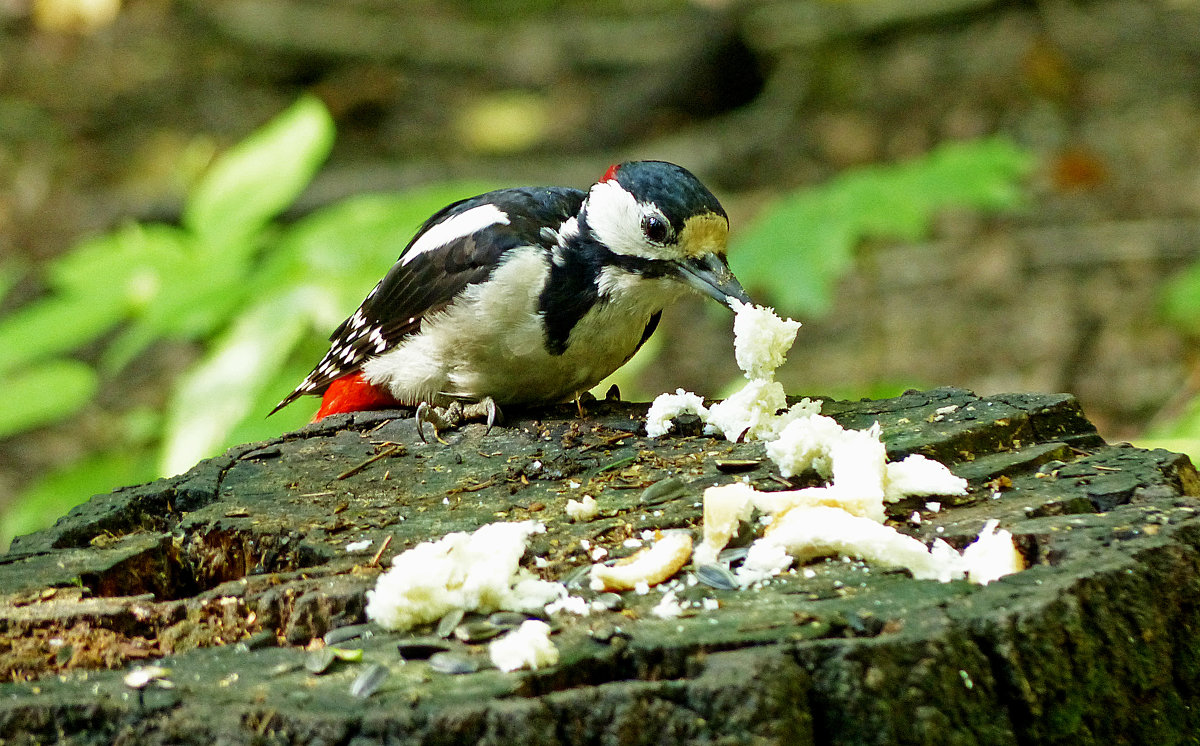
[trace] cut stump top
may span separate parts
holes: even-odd
[[[404,661],[397,646],[432,629],[397,634],[376,629],[338,645],[362,650],[362,662],[336,662],[319,676],[307,671],[304,647],[332,630],[364,623],[365,592],[394,555],[418,543],[499,520],[537,519],[548,531],[533,537],[524,565],[558,581],[589,565],[597,546],[618,557],[646,530],[697,527],[704,487],[745,478],[764,491],[788,488],[757,443],[733,443],[702,436],[645,438],[645,404],[595,403],[581,420],[572,405],[520,412],[487,434],[476,424],[446,435],[450,444],[420,442],[408,412],[343,414],[272,441],[240,446],[181,475],[95,497],[45,531],[18,539],[0,566],[0,674],[0,740],[209,744],[216,742],[317,743],[644,743],[696,741],[810,743],[1106,743],[1153,731],[1156,743],[1182,742],[1200,727],[1200,479],[1186,455],[1105,444],[1068,395],[1004,395],[981,398],[959,389],[939,389],[882,400],[826,401],[822,412],[855,429],[879,422],[891,460],[918,452],[943,462],[972,485],[967,497],[913,499],[889,506],[890,521],[925,541],[940,536],[961,549],[991,517],[1012,532],[1030,568],[986,586],[913,580],[906,572],[841,560],[820,562],[756,588],[721,591],[696,583],[678,593],[685,614],[664,620],[649,614],[662,595],[626,593],[614,609],[553,617],[560,664],[543,670],[503,673],[488,667],[478,645],[438,642],[484,667],[474,674],[441,674],[423,660]],[[589,522],[569,523],[563,506],[586,493],[598,498],[601,513]],[[370,664],[381,664],[387,677],[369,698],[351,695],[351,684]],[[131,666],[153,664],[171,671],[139,691],[123,681]],[[655,499],[644,488],[669,477],[684,485]]]

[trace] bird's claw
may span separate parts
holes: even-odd
[[[482,420],[486,423],[485,436],[495,424],[503,421],[503,416],[492,397],[486,397],[480,402],[464,405],[456,400],[444,408],[432,406],[427,401],[419,404],[415,413],[416,428],[422,442],[427,442],[424,433],[424,424],[428,423],[433,427],[434,437],[439,443],[448,444],[440,435],[440,431],[457,427],[465,421]]]
[[[493,399],[489,396],[478,402],[461,407],[462,419],[467,420],[483,420],[486,426],[485,435],[489,433],[495,424],[503,422],[503,415]]]
[[[461,419],[461,406],[456,410],[457,401],[446,408],[435,407],[426,402],[421,402],[418,406],[414,417],[418,435],[423,442],[429,443],[424,434],[424,426],[426,422],[432,426],[434,437],[439,443],[448,444],[440,435],[439,431],[456,426]],[[459,414],[458,419],[454,418],[455,413]]]

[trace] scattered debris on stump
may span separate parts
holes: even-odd
[[[449,445],[419,442],[409,412],[342,414],[270,442],[242,445],[181,475],[95,497],[45,531],[18,539],[0,562],[0,678],[0,739],[18,743],[54,738],[83,743],[121,737],[147,743],[247,742],[263,736],[294,743],[401,737],[411,743],[494,740],[517,734],[527,743],[597,742],[631,732],[680,741],[766,738],[788,743],[1057,743],[1086,732],[1097,741],[1153,728],[1167,744],[1200,727],[1199,639],[1200,479],[1187,456],[1103,443],[1070,395],[1005,395],[982,398],[959,389],[939,389],[875,401],[823,401],[822,411],[849,429],[880,423],[889,461],[918,453],[946,464],[971,485],[966,497],[907,499],[888,506],[888,523],[927,543],[939,538],[962,550],[990,519],[1012,533],[1029,569],[987,584],[914,580],[908,573],[843,558],[812,562],[748,588],[729,580],[746,548],[736,540],[713,565],[689,566],[663,586],[613,593],[588,587],[591,564],[630,556],[662,532],[699,529],[705,488],[742,480],[764,492],[819,484],[812,472],[783,479],[755,442],[737,443],[695,434],[648,439],[643,428],[647,405],[595,401],[581,420],[574,405],[518,412],[488,434],[474,424],[447,435]],[[497,522],[529,521],[547,529],[530,535],[522,567],[544,580],[562,581],[585,608],[459,613],[397,633],[366,622],[366,593],[395,556],[423,542]],[[530,658],[537,668],[503,673],[489,659],[488,646],[521,630],[543,648],[547,632],[557,655]],[[596,514],[571,521],[566,505],[594,498]]]

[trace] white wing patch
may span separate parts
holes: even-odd
[[[500,224],[506,225],[510,223],[507,213],[492,204],[484,204],[449,218],[431,227],[418,238],[401,258],[400,263],[405,265],[418,255],[434,250],[454,241],[471,235],[489,227]]]

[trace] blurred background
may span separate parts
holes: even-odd
[[[692,169],[724,202],[733,223],[731,263],[754,297],[805,323],[781,378],[793,395],[885,396],[909,387],[960,386],[985,394],[1009,391],[1074,392],[1106,438],[1193,447],[1199,432],[1197,336],[1200,320],[1200,0],[1033,2],[993,0],[663,0],[580,2],[429,2],[394,0],[0,0],[0,551],[13,535],[37,529],[93,493],[179,471],[233,443],[270,437],[307,422],[316,400],[263,416],[320,358],[328,333],[356,307],[426,216],[453,199],[498,186],[553,184],[586,187],[612,162],[629,158],[664,158]],[[699,298],[670,310],[653,344],[617,377],[626,399],[644,399],[679,386],[717,397],[737,385],[729,314]]]

